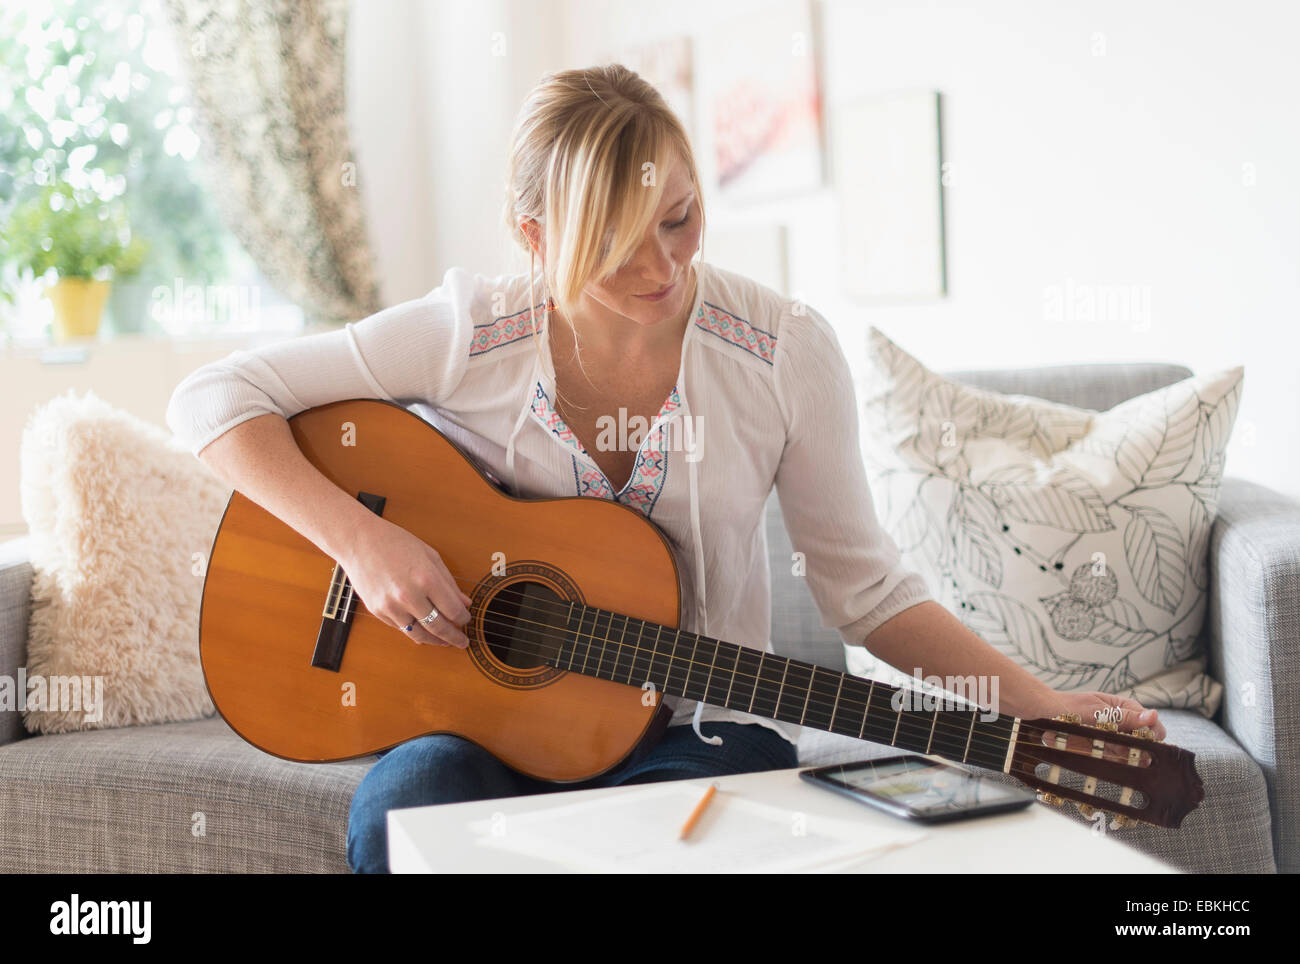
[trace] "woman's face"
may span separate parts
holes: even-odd
[[[630,261],[602,283],[590,282],[584,287],[579,309],[582,317],[576,327],[581,328],[588,322],[597,325],[620,318],[645,326],[651,326],[682,317],[692,306],[686,300],[693,295],[689,265],[699,248],[702,229],[699,201],[683,164],[678,164],[670,176],[655,218]],[[671,289],[659,298],[647,297],[661,291],[671,285]],[[538,250],[545,259],[544,242]]]
[[[679,318],[692,306],[685,300],[692,295],[690,280],[690,264],[699,247],[702,229],[698,199],[683,165],[679,164],[669,178],[660,207],[639,248],[629,262],[603,283],[589,282],[584,289],[584,302],[590,299],[597,306],[643,325],[654,325],[666,320]],[[658,298],[646,297],[656,294],[671,285],[670,289]]]

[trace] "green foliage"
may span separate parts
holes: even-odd
[[[118,279],[137,272],[145,283],[170,285],[178,275],[193,283],[223,283],[228,276],[228,252],[234,244],[221,222],[209,193],[188,93],[173,75],[177,53],[157,0],[34,0],[18,4],[0,4],[0,147],[0,225],[17,218],[6,244],[9,258],[30,256],[33,270],[43,263],[78,277],[103,265],[113,265]],[[74,208],[56,211],[49,207],[50,192],[61,183],[71,184],[80,199]],[[125,223],[132,229],[118,252],[108,238]],[[11,262],[0,274],[0,298],[17,275]],[[83,198],[86,192],[101,202],[117,201],[118,209],[98,207]],[[44,224],[48,230],[39,243],[43,256],[29,246]]]
[[[67,277],[90,278],[109,273],[111,277],[122,278],[138,272],[147,250],[147,244],[140,239],[131,237],[124,206],[120,201],[104,202],[88,191],[78,191],[65,182],[59,182],[19,205],[12,213],[4,230],[2,247],[6,260],[11,261],[20,271],[30,269],[37,278],[53,268],[61,279]]]

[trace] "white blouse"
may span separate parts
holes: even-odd
[[[193,371],[175,388],[165,415],[170,428],[195,454],[235,425],[268,412],[288,418],[308,408],[348,398],[373,397],[402,404],[436,426],[519,498],[579,496],[614,499],[641,512],[663,531],[674,551],[682,581],[682,629],[773,653],[765,505],[774,484],[801,572],[828,628],[834,627],[848,645],[862,645],[867,635],[892,616],[931,597],[922,577],[901,563],[898,547],[878,522],[860,454],[856,400],[851,373],[833,329],[820,313],[741,275],[697,260],[697,293],[685,334],[678,380],[642,440],[631,477],[618,492],[552,407],[556,381],[547,338],[536,339],[528,273],[484,277],[453,266],[434,291],[333,330],[238,352]],[[717,720],[762,724],[797,744],[799,726],[668,696],[675,711],[670,726]],[[545,318],[540,274],[535,278],[539,322]]]

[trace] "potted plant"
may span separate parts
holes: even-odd
[[[45,292],[53,304],[56,341],[96,334],[113,277],[123,277],[138,271],[148,247],[141,239],[132,237],[121,200],[105,202],[88,190],[80,190],[60,180],[16,207],[5,230],[5,248],[9,259],[21,270],[29,268],[38,279],[53,268],[58,280]]]

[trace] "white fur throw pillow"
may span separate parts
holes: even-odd
[[[1221,685],[1207,677],[1200,636],[1207,597],[1208,536],[1216,511],[1227,443],[1240,399],[1243,367],[1192,377],[1101,412],[970,388],[935,374],[872,327],[868,335],[867,372],[861,384],[863,456],[882,522],[898,544],[905,561],[925,576],[934,595],[972,630],[1057,690],[1108,692],[1130,696],[1150,707],[1192,708],[1212,717],[1220,701]],[[877,669],[862,647],[845,647],[849,669],[863,675]]]
[[[69,391],[38,408],[26,424],[20,449],[22,509],[30,531],[33,580],[27,661],[25,725],[30,732],[51,733],[192,719],[215,712],[206,688],[199,660],[198,633],[204,564],[231,490],[163,429],[115,408],[89,392],[80,398]]]

